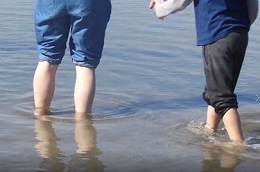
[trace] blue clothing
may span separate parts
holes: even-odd
[[[225,37],[230,33],[236,28],[244,28],[248,30],[250,29],[250,18],[249,20],[247,5],[245,0],[194,0],[195,13],[195,17],[197,36],[197,46],[201,46],[213,43],[218,40]]]
[[[42,0],[38,0],[35,11],[35,33],[38,46],[37,46],[40,61],[47,61],[52,64],[60,64],[65,53],[66,45],[68,39],[70,36],[69,46],[73,64],[79,65],[92,68],[96,68],[100,61],[102,54],[104,43],[105,32],[111,13],[111,4],[110,0]]]

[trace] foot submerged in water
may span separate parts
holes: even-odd
[[[49,109],[44,108],[40,108],[38,107],[34,109],[34,116],[38,119],[44,119],[49,116],[52,115],[52,114]]]

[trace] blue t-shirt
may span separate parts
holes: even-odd
[[[250,28],[250,20],[248,15],[248,11],[246,3],[246,0],[194,0],[195,17],[197,36],[197,46],[201,46],[213,43],[218,40],[225,37],[236,28],[241,27],[245,28],[249,30]]]

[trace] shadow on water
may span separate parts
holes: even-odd
[[[96,131],[90,119],[82,121],[75,122],[75,127],[74,131],[75,137],[75,141],[77,144],[77,148],[74,153],[71,157],[67,164],[63,162],[63,157],[67,157],[62,154],[62,153],[58,147],[58,141],[61,142],[63,141],[56,135],[51,121],[45,121],[38,119],[34,120],[35,132],[35,137],[37,141],[35,148],[38,153],[38,155],[42,158],[42,162],[39,164],[38,171],[64,171],[64,170],[73,172],[76,171],[92,171],[99,172],[104,171],[104,166],[100,160],[99,161],[98,156],[102,153],[97,147],[96,136],[97,138]]]

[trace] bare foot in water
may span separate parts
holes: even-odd
[[[34,111],[34,115],[37,119],[46,120],[47,120],[50,115],[52,115],[52,114],[49,109],[43,108],[35,108]]]

